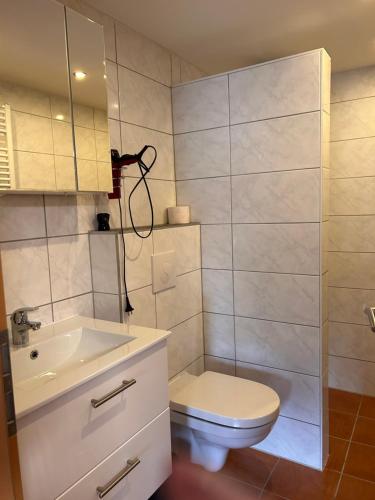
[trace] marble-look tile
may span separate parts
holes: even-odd
[[[52,118],[57,119],[58,114],[61,121],[71,123],[71,109],[70,100],[67,95],[66,97],[53,95],[54,96],[50,96],[50,104],[51,110],[50,115],[51,113]]]
[[[318,222],[320,215],[320,169],[311,169],[307,170],[244,175],[232,177],[233,223],[272,222]]]
[[[320,229],[319,224],[233,224],[233,247],[234,269],[239,270],[292,273],[301,274],[319,274],[320,259],[319,234]]]
[[[231,202],[230,177],[220,177],[222,178],[180,181],[176,181],[177,199],[178,205],[190,205],[191,209],[191,217],[192,221],[199,222],[203,224],[210,224],[231,223]]]
[[[171,89],[148,78],[122,67],[119,67],[120,120],[171,134],[172,128]]]
[[[129,292],[129,300],[134,309],[132,313],[129,317],[129,323],[131,324],[153,328],[156,328],[156,298],[152,291],[152,286],[148,286],[143,288]],[[125,309],[124,296],[122,308]]]
[[[38,238],[46,237],[46,235],[43,200],[42,196],[12,195],[0,197],[0,242],[15,240]]]
[[[39,190],[51,191],[55,191],[56,187],[55,174],[54,156],[50,154],[24,152],[20,151],[14,151],[14,161],[16,176],[16,185],[18,189],[30,190],[41,191]],[[33,165],[33,172],[30,176],[30,165]]]
[[[83,127],[87,128],[94,129],[94,108],[80,104],[74,101],[73,106],[73,114],[74,122],[75,126]]]
[[[200,69],[183,59],[181,59],[181,83],[183,83],[195,80],[203,77],[207,75]]]
[[[50,237],[56,236],[71,235],[82,233],[87,233],[96,228],[96,221],[95,204],[93,195],[84,194],[64,196],[52,195],[45,197],[46,222],[47,228],[47,235]]]
[[[234,360],[218,357],[207,355],[204,356],[205,371],[211,371],[221,373],[228,375],[235,376],[235,362]]]
[[[295,275],[236,271],[234,275],[234,294],[235,314],[241,316],[313,326],[319,326],[319,277]]]
[[[329,168],[324,168],[324,166],[321,170],[321,218],[323,222],[328,221],[331,209],[330,206],[331,202],[330,191],[330,185],[331,181],[329,175]]]
[[[112,170],[110,161],[105,162],[97,161],[97,167],[98,189],[107,193],[111,193],[113,189],[112,174]]]
[[[375,78],[375,66],[367,66],[369,67],[357,68],[352,70],[337,72],[332,75],[332,90],[331,101],[336,102],[356,99],[374,96]]]
[[[320,286],[320,306],[321,324],[328,322],[329,316],[329,275],[328,271],[321,275]]]
[[[161,329],[169,329],[179,324],[202,311],[201,273],[201,271],[197,270],[177,277],[176,282],[176,287],[165,290],[156,294],[157,327]]]
[[[231,122],[233,124],[318,110],[320,109],[320,50],[309,53],[271,62],[233,73],[229,75]]]
[[[121,302],[120,295],[111,294],[103,293],[94,293],[94,298],[95,318],[110,321],[117,322],[121,322]]]
[[[224,270],[203,269],[202,272],[203,300],[203,309],[205,312],[209,312],[233,315],[233,280],[232,271]]]
[[[55,163],[55,167],[56,187],[57,191],[76,191],[77,189],[76,182],[74,157],[58,156],[54,156]]]
[[[371,215],[375,214],[375,199],[374,195],[375,183],[375,177],[367,177],[365,178],[337,179],[331,179],[330,184],[330,215]]]
[[[375,290],[369,290],[329,287],[329,317],[330,321],[344,322],[369,326],[368,316],[363,311],[365,305],[371,306],[375,305]]]
[[[361,394],[365,394],[371,396],[375,396],[375,363],[333,356],[329,356],[329,385],[330,387]]]
[[[96,160],[99,162],[106,162],[110,163],[111,162],[109,134],[106,132],[95,130],[94,134],[95,140]]]
[[[176,176],[177,180],[204,178],[209,177],[226,176],[230,175],[230,152],[229,127],[222,127],[213,129],[176,135],[174,137]]]
[[[331,216],[329,222],[329,247],[331,251],[360,252],[375,252],[375,242],[373,236],[375,233],[375,215],[371,216]]]
[[[165,49],[156,43],[126,26],[116,22],[117,59],[118,63],[145,76],[147,76],[167,86],[171,86],[171,60],[170,53]]]
[[[229,121],[228,80],[228,75],[211,78],[203,81],[190,83],[172,89],[173,115],[174,132],[176,134],[224,126],[228,125]]]
[[[320,421],[320,379],[318,377],[292,372],[236,361],[236,375],[240,377],[264,384],[274,389],[280,397],[280,415],[291,418],[318,425]]]
[[[235,321],[236,337],[236,360],[241,361],[313,375],[319,375],[320,359],[320,335],[319,328],[280,323],[269,321],[256,320],[250,318],[236,317]]]
[[[175,250],[176,259],[176,274],[179,275],[199,269],[201,265],[200,234],[200,229],[199,225],[194,225],[192,226],[165,228],[156,230],[153,234],[154,254]]]
[[[53,307],[54,321],[60,321],[68,318],[74,316],[78,315],[86,317],[94,317],[93,300],[93,295],[91,292],[86,294],[75,297],[58,302],[53,303]]]
[[[331,91],[331,59],[325,49],[321,49],[321,106],[324,111],[329,114],[330,113]]]
[[[185,371],[190,374],[196,376],[203,374],[205,370],[204,365],[204,355],[202,355],[191,363],[184,371]]]
[[[95,130],[77,126],[75,128],[75,139],[77,158],[87,160],[96,160]]]
[[[372,97],[355,100],[331,104],[331,140],[334,141],[358,138],[374,136],[375,134],[375,97]]]
[[[0,246],[3,274],[4,290],[7,315],[10,314],[16,309],[23,306],[34,306],[46,304],[51,302],[51,298],[48,266],[47,239],[37,239],[35,240],[30,240],[5,243]]]
[[[202,268],[221,269],[232,269],[232,226],[229,224],[216,224],[214,225],[205,225],[201,226]]]
[[[320,249],[321,253],[320,258],[321,268],[320,273],[326,273],[329,269],[329,261],[328,263],[329,257],[329,220],[321,222],[320,233]]]
[[[353,358],[366,361],[375,362],[375,337],[369,325],[358,325],[332,322],[330,323],[329,338],[329,352],[331,355],[340,356],[347,358]]]
[[[96,160],[87,160],[77,158],[77,169],[78,187],[80,191],[98,191],[98,168]]]
[[[322,469],[320,427],[318,426],[280,416],[267,438],[253,448],[267,453],[290,460],[318,469]]]
[[[330,147],[330,172],[331,178],[339,178],[356,177],[373,176],[375,167],[375,137],[369,137],[371,138],[366,138],[335,142],[331,142]]]
[[[272,171],[277,171],[320,167],[320,112],[314,112],[305,114],[236,125],[231,127],[231,168],[232,174],[241,174]]]
[[[374,289],[375,280],[375,253],[357,253],[335,252],[331,252],[329,256],[329,285],[337,287]]]
[[[320,130],[321,136],[321,165],[326,168],[330,168],[330,148],[331,150],[330,133],[331,123],[330,114],[322,111],[321,116],[321,132]]]
[[[152,237],[142,239],[132,232],[125,234],[125,253],[126,259],[125,264],[126,278],[128,291],[130,291],[147,286],[152,284],[151,260],[151,256],[153,253],[153,248]],[[120,242],[121,235],[118,236],[120,271],[120,278],[123,274],[123,248]],[[120,279],[122,290],[123,291],[123,286],[122,279]],[[140,233],[144,236],[146,233]]]
[[[120,126],[120,122],[113,119],[109,119],[108,122],[109,135],[110,141],[110,145],[112,149],[117,149],[121,154],[122,150],[121,137]]]
[[[168,355],[168,367],[169,379],[186,368],[195,360],[199,357],[203,355],[203,334],[202,315],[198,314],[177,326],[171,329],[171,336],[167,339]]]
[[[100,130],[106,132],[108,132],[108,119],[107,110],[100,109],[94,108],[94,126],[95,130]]]
[[[107,108],[108,118],[115,119],[119,120],[119,97],[118,80],[118,76],[117,65],[112,62],[107,60],[106,63],[106,79],[107,101]]]
[[[122,152],[133,154],[138,152],[147,144],[153,145],[157,151],[157,159],[147,178],[151,179],[174,180],[175,176],[174,167],[173,136],[164,133],[151,130],[141,127],[125,123],[121,123],[122,148]],[[128,168],[124,172],[125,177],[140,177],[138,166],[134,165]],[[153,151],[150,150],[145,153],[143,159],[147,165],[153,161],[154,155]]]
[[[15,150],[30,152],[53,154],[53,143],[51,121],[50,119],[16,111],[12,113],[13,139],[13,146]]]
[[[48,249],[50,265],[50,272],[52,299],[53,302],[93,291],[92,287],[89,246],[87,234],[78,236],[68,236],[52,238],[48,238]]]
[[[204,313],[204,332],[205,354],[230,359],[235,359],[234,319],[234,317],[220,314]]]
[[[110,232],[98,233],[89,234],[91,262],[91,266],[94,292],[100,292],[116,294],[120,293],[121,287],[121,277],[119,271],[119,263],[118,248],[120,236],[115,233]]]
[[[73,136],[72,127],[70,123],[63,122],[58,120],[52,120],[53,147],[53,151],[55,155],[67,156],[74,157],[73,140]]]
[[[26,87],[12,83],[13,82],[0,81],[0,94],[3,102],[7,103],[11,108],[13,110],[49,118],[51,117],[51,109],[49,96],[42,92]]]
[[[172,86],[181,83],[181,59],[176,54],[172,53],[171,56],[171,84]]]

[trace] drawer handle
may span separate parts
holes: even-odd
[[[103,498],[122,480],[136,467],[140,464],[140,460],[141,459],[137,458],[127,460],[127,464],[123,470],[122,470],[107,483],[103,486],[99,486],[96,490],[99,498]]]
[[[136,379],[132,379],[130,380],[124,380],[120,386],[108,393],[104,396],[98,399],[91,399],[91,405],[95,408],[97,408],[108,401],[114,397],[127,389],[136,383]]]

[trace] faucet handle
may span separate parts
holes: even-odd
[[[364,311],[368,316],[370,324],[371,329],[375,332],[375,307],[370,307],[366,305],[365,307],[364,305]]]
[[[20,324],[24,321],[27,320],[27,312],[31,312],[39,309],[38,305],[34,307],[29,306],[25,306],[17,309],[11,314],[11,318],[16,324]]]

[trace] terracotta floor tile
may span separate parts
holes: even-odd
[[[344,473],[363,479],[375,482],[375,447],[352,442],[350,445],[348,455],[344,469]]]
[[[375,397],[365,396],[363,396],[362,402],[359,414],[361,416],[372,418],[375,418]]]
[[[263,500],[290,500],[285,497],[282,497],[278,495],[265,491],[261,494],[260,499]]]
[[[329,437],[329,458],[326,467],[327,469],[341,472],[344,462],[349,443],[349,441],[333,437]]]
[[[374,500],[375,496],[375,483],[373,483],[355,478],[344,474],[341,480],[340,485],[337,496],[337,500],[351,500],[355,499],[360,500]]]
[[[361,400],[362,396],[358,394],[348,392],[335,389],[329,389],[329,409],[347,413],[356,414],[358,410]]]
[[[352,440],[356,442],[360,442],[361,443],[370,445],[375,446],[375,419],[363,417],[359,417],[356,423]]]
[[[275,457],[250,448],[248,449],[230,450],[227,461],[221,472],[223,474],[238,480],[246,482],[256,487],[263,488],[273,468],[279,459]]]
[[[351,414],[338,412],[331,410],[329,412],[329,431],[331,436],[340,438],[345,439],[349,439],[352,433],[355,421],[355,415]]]
[[[275,468],[266,486],[265,490],[274,493],[292,500],[325,500],[332,499],[334,495],[340,475],[338,472],[329,470],[322,472],[317,471],[310,468],[281,459]]]

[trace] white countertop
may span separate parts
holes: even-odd
[[[89,318],[77,316],[55,323],[42,328],[37,332],[30,333],[30,341],[27,347],[11,347],[11,357],[13,376],[13,383],[16,417],[19,418],[57,398],[67,392],[121,363],[137,355],[151,347],[165,340],[171,333],[167,331],[131,325],[129,328],[124,324]],[[86,328],[104,331],[112,334],[135,337],[131,341],[79,366],[74,367],[42,383],[25,383],[17,380],[17,363],[32,363],[33,361],[28,358],[31,351],[38,348],[44,341],[77,329],[78,328]]]

